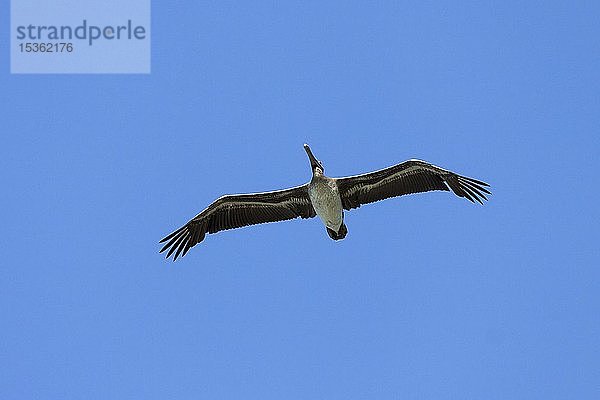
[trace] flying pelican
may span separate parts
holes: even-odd
[[[313,154],[309,146],[304,143],[304,148],[308,156],[312,171],[312,178],[309,183],[289,189],[249,194],[226,195],[219,198],[183,226],[161,240],[160,243],[166,243],[159,252],[167,251],[166,259],[174,253],[173,261],[187,253],[190,248],[203,241],[206,234],[245,226],[293,219],[299,217],[305,219],[318,215],[325,226],[328,234],[334,240],[344,239],[348,231],[344,221],[344,210],[350,210],[366,204],[392,197],[415,193],[438,190],[447,191],[451,190],[456,195],[481,204],[487,199],[486,194],[492,194],[484,187],[490,187],[487,183],[460,175],[420,160],[412,159],[390,167],[369,173],[340,178],[325,177],[323,164]]]

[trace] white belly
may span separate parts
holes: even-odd
[[[342,208],[341,199],[337,187],[333,181],[325,180],[320,180],[309,186],[309,194],[313,207],[325,226],[337,232],[342,224]]]

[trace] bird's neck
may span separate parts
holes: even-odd
[[[315,178],[319,178],[324,177],[324,175],[323,171],[319,168],[315,168],[314,170],[313,168],[313,177]]]

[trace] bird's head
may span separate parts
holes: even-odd
[[[322,175],[324,172],[324,168],[322,162],[316,159],[316,158],[313,154],[310,148],[307,144],[304,144],[304,148],[308,156],[311,166],[313,173],[313,174],[317,174]]]

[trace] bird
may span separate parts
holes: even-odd
[[[330,238],[337,241],[345,238],[348,230],[344,222],[344,212],[358,208],[362,205],[393,197],[429,191],[451,191],[457,196],[482,205],[491,193],[488,189],[489,184],[479,180],[460,175],[422,160],[412,159],[377,171],[346,177],[332,178],[325,175],[323,163],[315,157],[310,147],[304,144],[312,172],[312,177],[309,183],[288,189],[257,193],[225,195],[216,200],[184,225],[159,241],[164,244],[159,253],[167,251],[166,259],[173,255],[173,262],[180,256],[185,256],[190,249],[204,240],[205,235],[256,224],[319,216]]]

